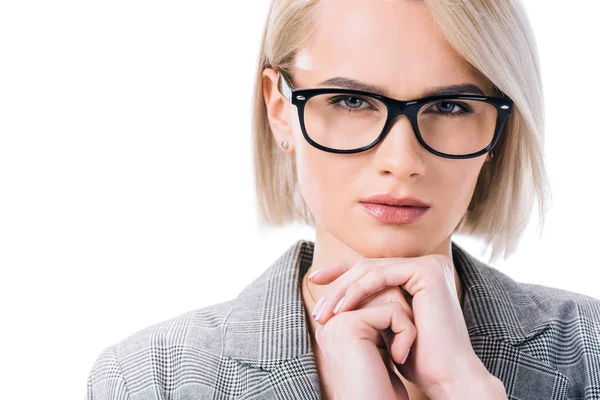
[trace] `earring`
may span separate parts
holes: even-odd
[[[287,149],[288,147],[288,145],[287,140],[286,142],[285,140],[281,142],[281,145],[283,149]]]
[[[490,158],[493,159],[494,158],[494,154],[493,151],[490,151],[489,155],[490,153]]]

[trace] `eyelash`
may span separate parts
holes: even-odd
[[[350,113],[357,112],[363,112],[367,109],[376,110],[378,109],[372,105],[363,97],[359,96],[355,96],[339,95],[340,96],[335,96],[328,100],[327,101],[328,104],[335,107],[340,107],[347,111]],[[454,104],[461,108],[461,112],[457,113],[447,113],[439,112],[437,113],[446,116],[455,117],[459,117],[473,113],[472,108],[465,103],[452,101],[441,100],[434,103],[432,103],[436,106],[441,103],[445,102],[447,103]],[[355,98],[360,100],[364,103],[371,106],[366,108],[361,108],[341,107],[340,104],[340,100],[344,100],[348,98]]]
[[[355,98],[359,99],[363,102],[370,105],[369,109],[377,111],[377,108],[375,107],[367,101],[364,97],[358,96],[338,95],[340,96],[335,96],[328,100],[327,101],[328,104],[335,107],[340,107],[349,112],[364,112],[365,108],[359,108],[359,109],[347,107],[341,107],[339,102],[340,100],[344,100],[348,98]]]
[[[462,102],[449,101],[443,100],[441,100],[434,103],[433,104],[437,107],[438,104],[443,103],[448,103],[453,104],[459,107],[462,110],[458,113],[448,113],[438,112],[438,114],[440,114],[444,116],[456,117],[460,117],[471,114],[474,112],[470,106]]]

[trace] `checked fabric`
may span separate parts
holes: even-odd
[[[297,399],[320,399],[319,378],[311,346],[308,323],[301,297],[300,287],[301,279],[312,263],[314,242],[299,239],[234,299],[194,310],[145,328],[104,349],[94,362],[87,381],[86,400]],[[516,282],[508,276],[474,257],[452,242],[453,259],[464,290],[462,309],[474,351],[489,371],[503,382],[509,400],[600,399],[600,300],[561,289]]]

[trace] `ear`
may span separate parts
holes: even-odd
[[[262,83],[263,95],[270,127],[275,140],[278,146],[282,151],[289,152],[294,152],[294,139],[292,130],[288,120],[290,103],[279,91],[278,86],[279,73],[271,68],[265,68],[262,73]],[[283,149],[281,145],[282,141],[286,141],[288,145],[287,149]]]

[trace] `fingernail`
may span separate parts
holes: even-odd
[[[345,296],[343,297],[342,297],[335,307],[333,312],[334,312],[335,315],[339,310],[343,304],[345,300]]]
[[[322,271],[322,268],[320,268],[312,272],[311,273],[310,275],[309,273],[308,279],[311,279],[315,277],[318,273]]]
[[[318,321],[321,317],[328,303],[325,301],[320,308],[317,314],[315,319]]]
[[[402,364],[404,364],[409,354],[410,350],[410,348],[409,348],[401,363]]]
[[[321,297],[317,303],[315,305],[313,309],[312,313],[313,319],[316,316],[320,306],[324,299],[324,297]]]

